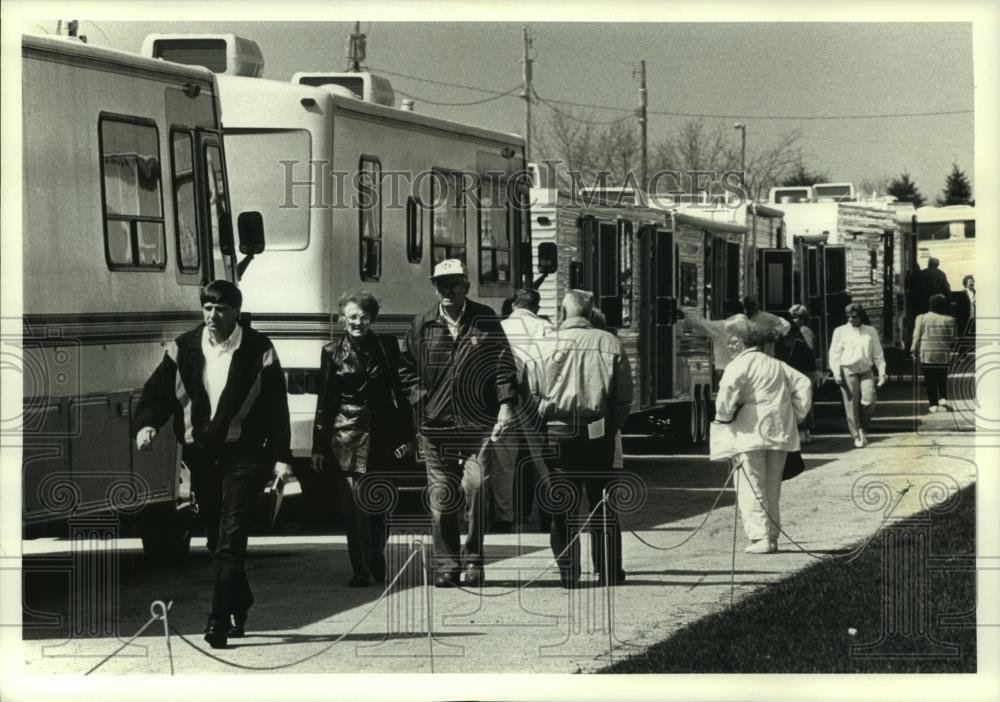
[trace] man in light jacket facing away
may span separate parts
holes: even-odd
[[[851,303],[845,307],[848,323],[836,328],[833,333],[829,355],[829,365],[835,381],[840,388],[843,398],[847,423],[856,448],[863,448],[867,443],[867,433],[876,404],[876,387],[882,387],[886,381],[886,364],[881,343],[873,326],[862,323],[863,308],[858,303]],[[877,368],[878,374],[877,380],[872,370],[873,366]]]
[[[780,527],[779,505],[782,475],[787,453],[801,449],[797,425],[808,414],[812,399],[812,381],[783,362],[766,355],[763,350],[767,337],[767,331],[747,321],[737,320],[726,325],[730,334],[729,345],[734,357],[723,374],[716,400],[716,415],[710,431],[710,460],[730,459],[735,462],[737,499],[745,531],[750,542],[745,552],[757,554],[776,552]]]
[[[609,550],[612,563],[601,562],[598,567],[602,581],[608,584],[622,583],[626,577],[621,565],[621,534],[611,505],[598,506],[612,475],[616,432],[624,425],[632,406],[633,392],[630,366],[617,337],[606,331],[595,329],[590,320],[593,307],[593,293],[571,289],[561,301],[565,320],[559,325],[557,342],[549,350],[551,354],[546,360],[546,391],[539,404],[539,414],[547,420],[550,439],[559,448],[552,475],[566,472],[578,491],[582,485],[586,492],[590,512],[595,512],[590,524],[601,524],[606,514],[611,528]],[[567,511],[554,510],[550,543],[559,565],[561,583],[568,588],[574,587],[580,576],[579,537],[567,548],[576,535],[567,532]]]

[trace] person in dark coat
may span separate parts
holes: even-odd
[[[440,301],[415,318],[403,343],[401,377],[411,403],[418,409],[420,446],[426,465],[434,547],[435,587],[457,587],[462,581],[469,586],[479,586],[483,580],[483,539],[485,528],[481,488],[490,444],[499,440],[513,425],[518,379],[514,357],[496,313],[491,308],[467,298],[470,285],[463,261],[448,258],[435,265],[431,279]],[[469,529],[461,553],[459,548],[461,501],[452,499],[464,492]]]
[[[212,648],[225,648],[229,637],[244,637],[247,613],[254,600],[244,568],[248,538],[257,499],[270,471],[283,478],[291,475],[290,427],[285,378],[273,346],[265,335],[238,323],[243,297],[234,283],[219,279],[203,287],[200,294],[204,323],[178,337],[165,352],[162,361],[146,383],[134,415],[133,430],[139,451],[149,450],[160,427],[172,417],[174,434],[182,448],[182,459],[191,472],[192,490],[206,529],[207,545],[212,557],[214,583],[211,609],[203,636]]]
[[[384,513],[377,511],[378,505],[365,505],[362,488],[365,475],[394,468],[413,454],[415,437],[408,403],[403,392],[398,373],[401,361],[398,344],[393,336],[377,334],[370,327],[378,317],[379,303],[369,291],[358,290],[345,293],[338,302],[346,333],[322,349],[317,405],[313,433],[312,466],[315,471],[323,473],[329,466],[333,471],[353,574],[348,584],[352,587],[364,587],[373,581],[382,583],[386,575],[384,552],[386,539]]]
[[[915,300],[918,304],[916,314],[922,314],[929,311],[929,299],[933,296],[938,294],[943,295],[946,299],[950,299],[951,289],[946,274],[939,267],[940,263],[938,258],[930,257],[927,263],[927,267],[918,272],[918,291]]]
[[[774,357],[786,363],[794,369],[810,378],[813,388],[818,385],[819,375],[815,343],[815,336],[808,326],[809,312],[803,305],[793,305],[789,310],[791,321],[791,329],[775,343]],[[814,424],[811,405],[808,414],[798,425],[801,444],[811,441],[810,431]]]
[[[957,332],[960,337],[975,339],[976,296],[974,275],[965,275],[962,281],[963,289],[952,294],[952,303],[955,308],[955,316],[957,327]]]

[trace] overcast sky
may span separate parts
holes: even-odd
[[[596,121],[614,120],[638,104],[638,81],[631,75],[641,59],[646,60],[650,111],[727,115],[705,120],[711,127],[721,123],[736,143],[740,134],[731,127],[736,120],[747,123],[748,152],[786,132],[799,129],[804,159],[811,169],[827,172],[833,181],[854,181],[909,172],[929,200],[939,194],[954,161],[974,179],[973,113],[875,119],[761,119],[765,117],[817,117],[973,110],[972,25],[965,23],[572,23],[534,21],[527,23],[533,36],[534,86],[542,98],[606,105],[610,110],[570,108],[575,115]],[[479,105],[446,108],[426,102],[468,102],[490,98],[488,94],[391,75],[397,73],[502,92],[521,84],[522,22],[462,23],[368,22],[362,16],[362,29],[367,35],[369,66],[376,72],[383,70],[396,88],[416,97],[419,111],[481,126],[524,133],[524,103],[512,95]],[[345,69],[345,44],[353,22],[139,22],[91,21],[81,15],[81,31],[94,43],[137,52],[149,32],[232,32],[258,41],[266,59],[265,77],[286,80],[297,70]],[[651,144],[673,132],[689,116],[651,115],[649,134]],[[543,125],[552,114],[546,105],[536,105],[535,114]],[[55,32],[55,22],[44,20],[28,30]]]

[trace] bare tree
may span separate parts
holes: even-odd
[[[890,176],[886,175],[866,177],[860,181],[858,188],[858,195],[871,196],[872,193],[879,194],[884,194],[888,193],[889,188],[894,179]]]
[[[600,173],[606,173],[607,185],[621,185],[629,180],[638,184],[640,146],[636,124],[629,119],[604,125],[561,109],[552,113],[547,125],[536,138],[537,152],[547,158],[561,161],[557,179],[562,187],[570,186],[569,171],[579,171],[587,185],[594,183]],[[722,125],[712,129],[702,120],[691,120],[681,124],[674,135],[650,147],[649,173],[652,179],[657,172],[669,171],[679,173],[681,178],[664,177],[655,180],[658,192],[693,190],[695,171],[715,174],[710,184],[703,175],[697,185],[714,193],[722,192],[721,178],[726,171],[738,171],[740,166],[740,144]],[[776,140],[758,143],[746,156],[746,190],[753,199],[762,199],[769,189],[793,172],[802,157],[798,146],[801,135],[797,130],[779,135]]]
[[[605,174],[607,185],[623,184],[630,173],[634,174],[638,171],[639,139],[636,126],[624,120],[609,124],[596,123],[591,119],[561,110],[552,114],[547,125],[536,137],[537,152],[546,158],[559,161],[557,176],[559,186],[567,188],[573,185],[571,174],[577,171],[585,185],[592,185],[601,173]]]
[[[691,120],[682,124],[674,135],[656,146],[652,168],[683,173],[679,186],[681,190],[691,190],[691,173],[708,171],[716,173],[719,178],[727,171],[738,171],[740,167],[740,145],[722,124],[713,129],[708,128],[703,120]],[[748,151],[746,159],[745,186],[751,198],[758,200],[766,196],[768,190],[792,172],[802,158],[797,146],[802,135],[797,131],[782,133],[774,142],[760,144]],[[711,185],[712,192],[720,192],[721,184],[717,181]]]

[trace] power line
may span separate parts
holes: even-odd
[[[504,93],[499,93],[491,97],[485,98],[480,100],[464,102],[441,102],[415,96],[400,90],[395,90],[396,93],[419,102],[440,106],[468,106],[484,104],[506,97],[512,96],[515,91],[519,90],[521,86],[519,85]]]
[[[649,110],[650,114],[670,116],[750,120],[776,120],[799,121],[837,120],[882,119],[893,118],[939,116],[946,115],[973,114],[974,110],[952,110],[923,112],[843,115],[766,115],[750,116],[743,114],[719,114],[676,112]]]
[[[423,82],[435,85],[465,89],[498,96],[506,96],[510,91],[503,92],[462,84],[432,80],[427,78],[392,71],[379,67],[369,66],[370,70],[396,77],[404,78]]]
[[[600,126],[617,124],[633,117],[631,109],[626,114],[619,118],[613,120],[601,121],[584,119],[561,110],[549,101],[537,94],[537,91],[532,90],[535,97],[538,102],[544,104],[550,109],[559,114],[569,119],[582,123],[596,126]]]
[[[834,120],[871,119],[932,116],[967,114],[973,114],[975,110],[949,110],[922,112],[845,115],[760,115],[704,113],[688,112],[677,112],[657,110],[648,110],[648,113],[664,116],[752,120]],[[594,109],[614,111],[619,111],[624,108],[605,105],[578,102],[548,98],[548,102],[564,105]]]

